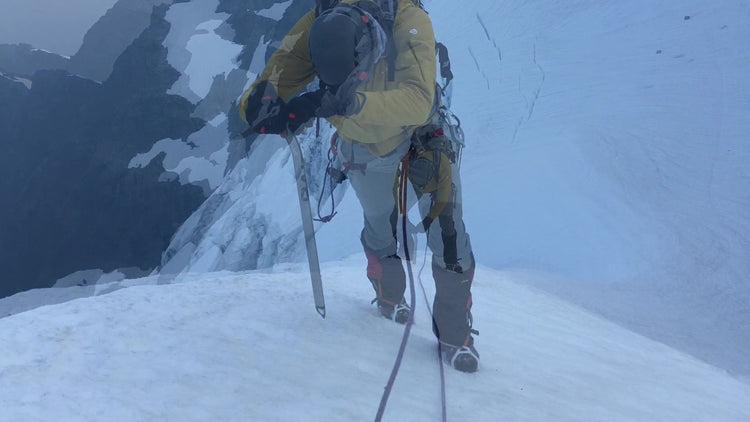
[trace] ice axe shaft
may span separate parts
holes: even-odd
[[[308,186],[302,152],[298,141],[296,135],[292,134],[286,134],[286,139],[291,151],[294,166],[295,178],[301,213],[303,230],[305,241],[311,279],[315,306],[318,313],[325,319],[326,314],[324,297],[320,267],[309,196]]]

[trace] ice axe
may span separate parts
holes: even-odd
[[[285,138],[290,148],[294,166],[295,178],[302,220],[303,231],[305,240],[313,292],[314,302],[317,311],[324,319],[326,315],[321,273],[313,223],[312,213],[309,198],[308,186],[303,157],[300,145],[295,134],[287,132],[282,134]]]
[[[314,301],[317,313],[318,312],[324,319],[326,315],[325,304],[319,260],[313,224],[313,220],[309,197],[308,185],[302,153],[300,145],[295,134],[286,131],[280,135],[285,138],[290,148],[294,167],[294,173],[299,201],[304,236],[312,284]],[[256,132],[251,128],[242,133],[231,136],[233,140],[241,139],[250,136]]]

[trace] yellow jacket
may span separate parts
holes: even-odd
[[[415,128],[426,123],[433,108],[436,79],[435,39],[431,21],[425,12],[408,0],[400,0],[393,35],[398,52],[394,81],[388,81],[386,57],[379,60],[369,80],[357,90],[365,100],[360,113],[348,117],[334,116],[327,119],[337,130],[342,139],[366,144],[374,155],[384,155],[390,152],[403,141],[410,138]],[[273,54],[261,75],[243,95],[239,105],[240,116],[244,119],[250,92],[260,81],[267,81],[271,83],[284,101],[287,101],[316,78],[308,50],[308,32],[315,18],[315,9],[301,19],[285,37],[280,48]],[[357,0],[342,0],[342,3],[353,3]]]

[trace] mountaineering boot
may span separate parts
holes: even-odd
[[[433,331],[445,351],[445,360],[454,368],[463,372],[475,372],[478,368],[479,354],[474,346],[473,334],[479,333],[472,329],[473,319],[471,312],[472,303],[471,290],[474,274],[474,265],[472,261],[467,268],[463,268],[459,265],[446,265],[438,261],[433,260],[432,269],[436,287],[436,293],[433,308]]]
[[[454,368],[459,371],[470,373],[476,372],[478,368],[479,358],[479,354],[473,344],[473,338],[469,336],[469,340],[466,345],[460,346],[456,346],[441,342],[442,349],[444,354],[444,360]]]
[[[462,345],[467,344],[472,332],[473,319],[471,313],[472,300],[471,289],[474,273],[474,264],[470,263],[469,268],[457,268],[453,266],[446,268],[445,263],[433,261],[432,272],[436,287],[436,292],[433,305],[433,331],[436,337],[444,343],[454,345]]]
[[[383,302],[378,302],[378,308],[380,312],[384,317],[392,320],[400,324],[404,324],[408,321],[411,311],[409,306],[403,297],[399,304],[394,305]]]
[[[410,310],[403,297],[406,285],[406,277],[399,255],[392,255],[380,258],[375,255],[367,252],[368,263],[367,274],[376,295],[373,303],[377,302],[378,308],[381,315],[398,323],[406,323],[409,317]]]

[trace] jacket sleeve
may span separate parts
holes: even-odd
[[[281,99],[287,101],[311,82],[316,77],[309,54],[308,45],[308,38],[309,30],[315,18],[315,10],[311,11],[301,18],[284,38],[280,47],[270,58],[259,78],[243,93],[239,103],[239,112],[242,119],[246,120],[246,112],[248,105],[248,99],[256,86],[263,81],[268,81],[275,89]]]
[[[362,124],[393,126],[411,126],[424,124],[432,110],[434,101],[436,78],[435,40],[432,25],[426,13],[418,8],[409,8],[404,10],[394,29],[394,37],[398,51],[396,63],[396,88],[383,91],[369,91],[359,92],[363,105],[359,113],[351,118]]]

